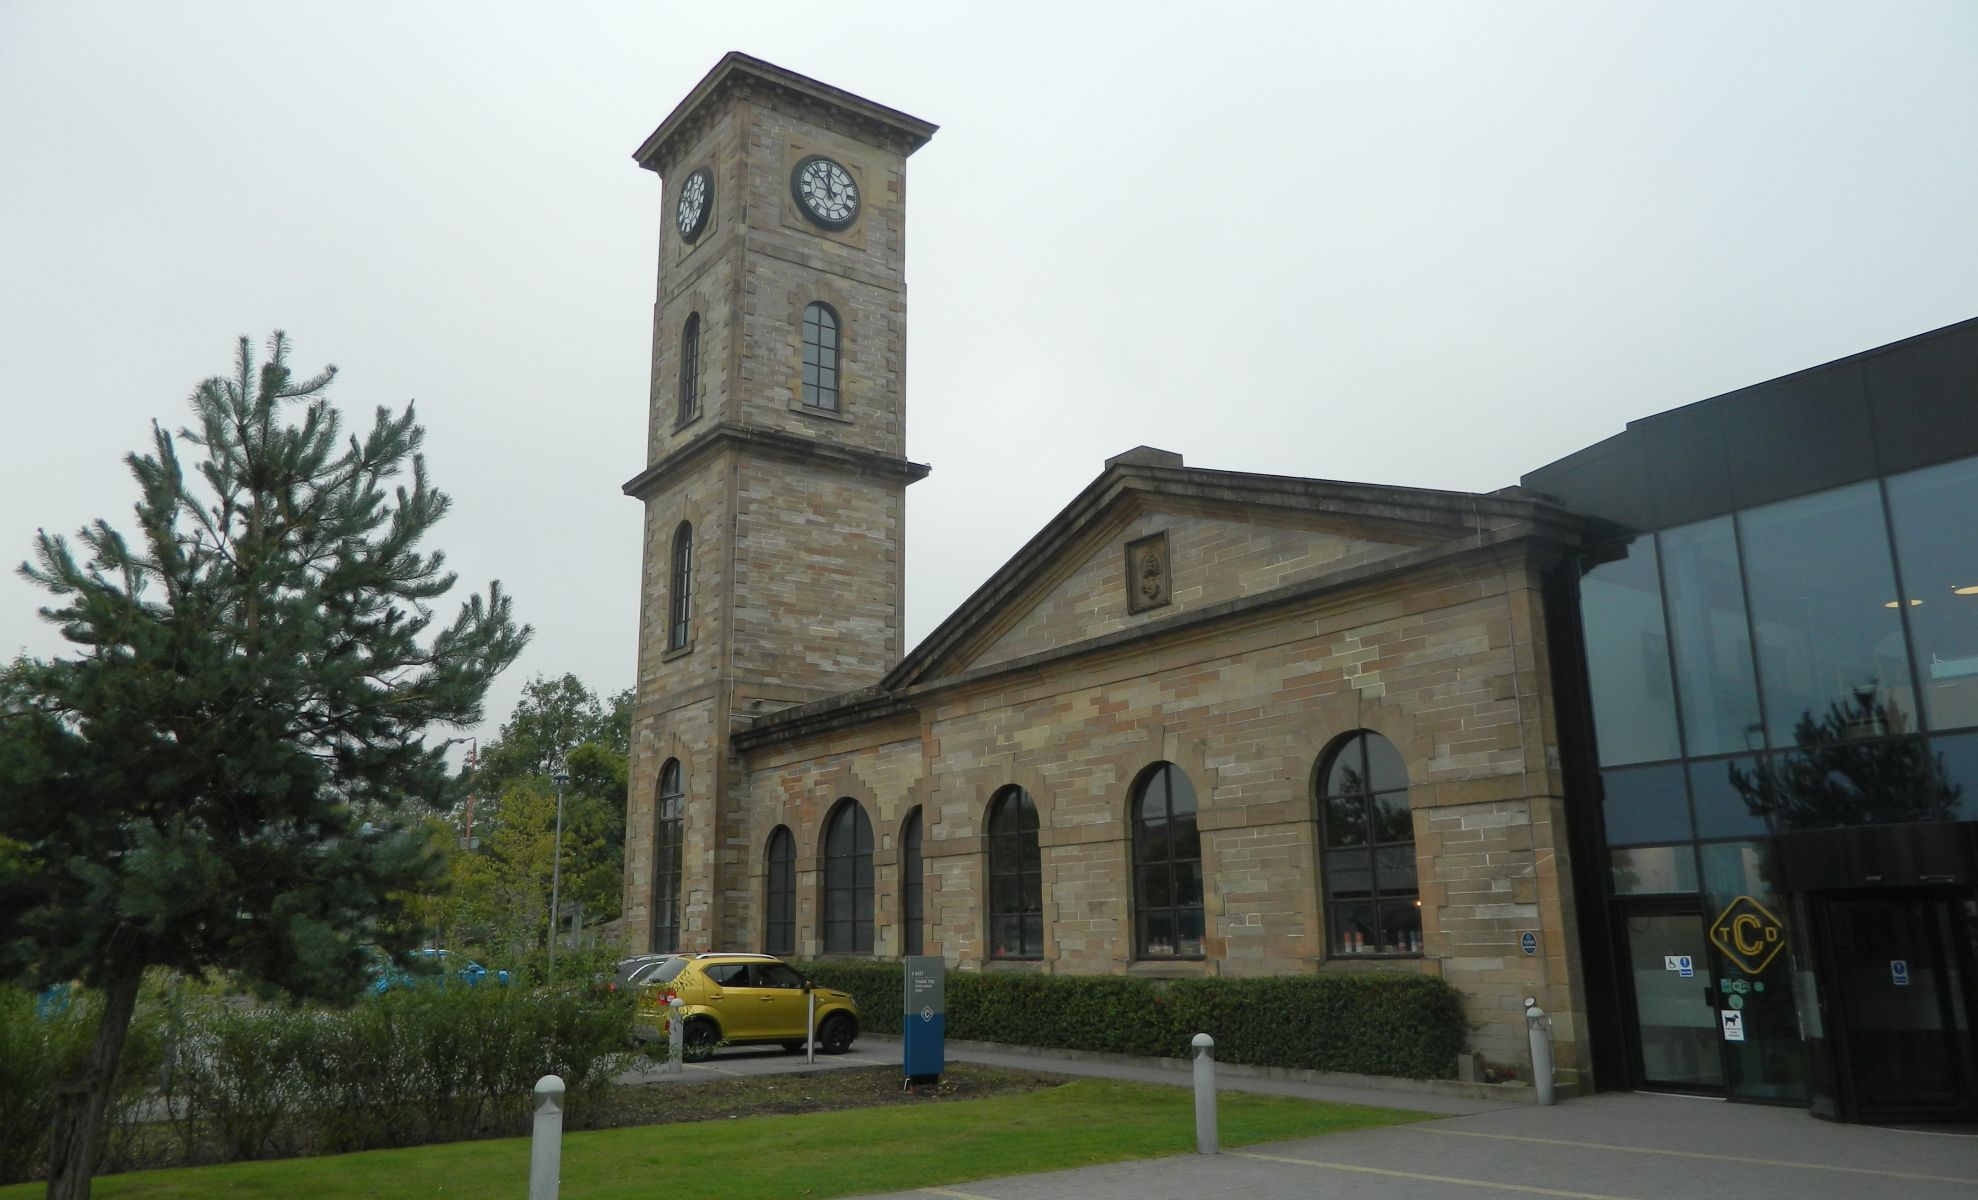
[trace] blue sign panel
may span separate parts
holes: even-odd
[[[1910,982],[1909,966],[1906,960],[1891,960],[1890,965],[1893,985],[1900,987],[1909,986]]]
[[[941,955],[909,956],[904,959],[903,1057],[903,1076],[909,1079],[938,1078],[944,1069],[944,993],[945,961]]]
[[[1520,943],[1523,954],[1530,956],[1537,954],[1538,942],[1535,932],[1527,931],[1521,934]]]

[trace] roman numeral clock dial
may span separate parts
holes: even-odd
[[[856,184],[846,167],[828,157],[813,155],[800,160],[792,174],[792,191],[799,208],[812,223],[829,230],[842,230],[853,224],[859,212],[860,198]]]

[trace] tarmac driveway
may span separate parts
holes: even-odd
[[[1234,1150],[890,1194],[888,1200],[936,1196],[954,1200],[1199,1200],[1208,1195],[1251,1200],[1444,1200],[1466,1196],[1536,1196],[1607,1200],[1978,1200],[1978,1137],[1829,1124],[1796,1110],[1641,1094],[1608,1094],[1543,1108],[1526,1105],[1402,1126]],[[1405,1096],[1387,1101],[1405,1108]]]

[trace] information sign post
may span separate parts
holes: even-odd
[[[944,1069],[944,989],[945,959],[940,955],[904,957],[903,1078],[905,1086],[937,1082]]]

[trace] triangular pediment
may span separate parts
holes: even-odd
[[[1487,496],[1192,469],[1122,456],[928,638],[887,678],[888,688],[927,684],[975,670],[1045,656],[1147,626],[1205,613],[1240,611],[1246,603],[1391,559],[1407,558],[1513,519],[1531,502]]]

